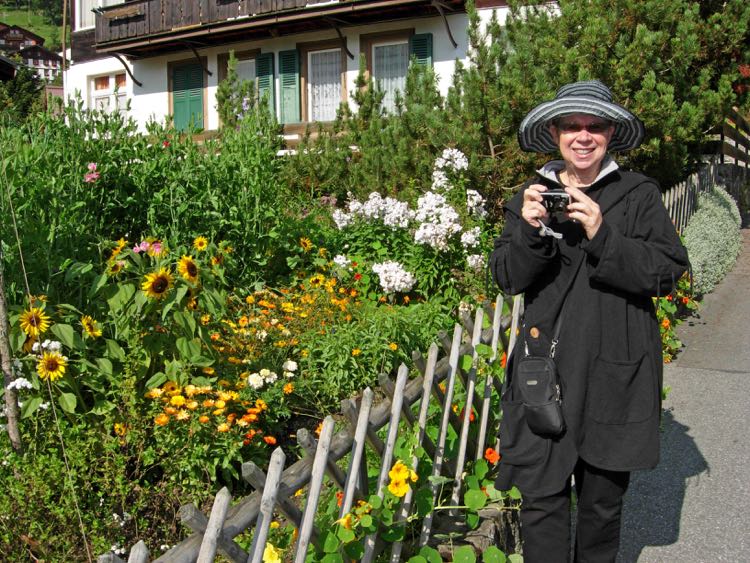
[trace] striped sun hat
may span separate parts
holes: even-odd
[[[572,114],[582,114],[593,115],[613,122],[615,129],[608,146],[609,151],[621,151],[636,148],[643,140],[645,132],[643,123],[637,117],[621,106],[612,102],[612,94],[608,87],[596,80],[571,83],[561,87],[553,100],[540,104],[528,113],[519,127],[518,138],[520,146],[524,151],[546,153],[555,152],[558,148],[549,131],[548,124],[559,117]]]

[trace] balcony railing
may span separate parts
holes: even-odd
[[[145,0],[135,0],[123,4],[101,9],[97,14],[96,20],[95,41],[97,45],[118,41],[141,38],[234,20],[276,12],[298,9],[317,4],[330,3],[330,0]]]

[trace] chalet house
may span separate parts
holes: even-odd
[[[60,74],[62,67],[62,58],[57,54],[47,49],[43,46],[45,39],[19,26],[4,24],[0,21],[0,52],[7,57],[19,56],[24,65],[34,70],[40,79],[50,81]]]
[[[226,76],[230,50],[238,60],[237,71],[241,78],[254,79],[260,94],[268,96],[291,141],[302,132],[306,123],[333,121],[340,102],[349,100],[363,55],[367,71],[385,92],[384,106],[393,109],[395,92],[404,88],[406,72],[412,54],[419,64],[431,64],[439,78],[439,90],[446,94],[457,60],[466,60],[468,44],[466,31],[468,23],[464,0],[135,0],[127,2],[107,0],[73,0],[72,64],[66,75],[66,98],[78,93],[88,107],[123,111],[129,102],[130,114],[143,128],[149,119],[161,120],[171,115],[177,128],[186,128],[191,121],[203,129],[214,130],[220,126],[216,103],[217,84]],[[476,0],[481,19],[488,20],[494,10],[502,23],[508,3],[498,0]]]

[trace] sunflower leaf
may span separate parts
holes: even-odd
[[[70,413],[74,413],[76,408],[77,402],[76,396],[71,393],[61,393],[59,397],[58,402],[63,411]]]
[[[82,350],[84,346],[82,339],[75,331],[72,326],[65,324],[56,324],[51,327],[51,331],[59,340],[63,345],[70,349]]]

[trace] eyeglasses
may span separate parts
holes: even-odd
[[[576,122],[561,121],[556,124],[559,131],[566,133],[578,133],[585,129],[591,134],[603,134],[613,125],[609,122],[605,121],[596,122],[587,124]]]

